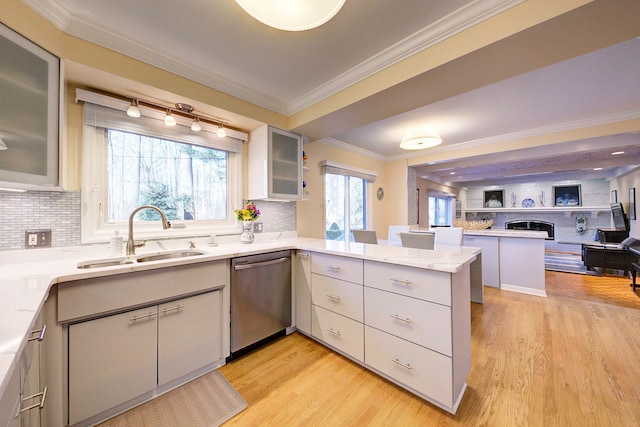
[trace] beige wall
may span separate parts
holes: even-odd
[[[386,186],[388,171],[384,162],[318,142],[312,142],[305,144],[303,148],[308,157],[307,166],[308,170],[304,174],[304,178],[307,183],[306,187],[308,200],[297,202],[297,228],[299,236],[318,238],[324,238],[324,207],[323,176],[319,163],[324,160],[329,160],[357,168],[364,169],[378,173],[378,177],[373,184],[372,198],[373,222],[373,228],[377,231],[380,238],[386,238],[388,224],[385,213],[388,205],[396,202],[398,195],[393,196],[394,191],[387,191]],[[378,187],[385,187],[385,197],[381,202],[374,196]],[[406,192],[406,185],[399,190]]]

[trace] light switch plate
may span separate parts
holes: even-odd
[[[29,249],[32,248],[47,247],[51,247],[51,229],[45,230],[29,230],[25,231],[25,248]]]

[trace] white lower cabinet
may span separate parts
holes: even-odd
[[[311,264],[310,253],[307,251],[297,250],[292,263],[292,271],[293,287],[295,294],[295,298],[294,313],[295,325],[298,330],[307,334],[311,334]]]
[[[69,325],[69,423],[73,424],[100,413],[152,390],[156,387],[157,315],[157,308],[155,306],[75,324]]]
[[[192,372],[222,357],[222,323],[220,314],[222,310],[221,292],[210,292],[203,294],[163,304],[158,307],[158,384],[163,385]]]
[[[5,379],[5,389],[3,394],[0,394],[0,426],[15,427],[20,427],[21,423],[19,414],[20,404],[20,374],[18,369],[14,367],[10,368]]]
[[[69,424],[75,424],[109,410],[212,363],[222,357],[222,304],[220,291],[214,291],[149,307],[69,325]]]
[[[369,326],[365,326],[365,363],[389,378],[410,388],[427,398],[437,401],[447,407],[452,407],[454,402],[452,386],[452,359],[448,357],[390,334],[380,331]]]
[[[333,347],[343,353],[359,361],[364,361],[364,332],[362,323],[325,309],[321,307],[315,306],[313,310],[312,327],[312,335],[318,339]]]

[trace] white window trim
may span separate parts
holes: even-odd
[[[100,243],[107,242],[117,230],[119,235],[127,237],[128,229],[128,221],[109,223],[105,220],[108,203],[107,151],[108,150],[104,132],[93,126],[83,125],[83,139],[82,162],[83,168],[81,198],[81,243]],[[164,231],[158,222],[144,222],[136,221],[134,227],[134,236],[138,239],[165,239],[189,237],[201,237],[213,235],[237,234],[241,233],[241,226],[235,217],[234,209],[242,206],[242,152],[228,151],[228,192],[227,221],[172,221],[172,228]]]

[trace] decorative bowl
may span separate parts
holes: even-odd
[[[493,225],[493,220],[470,221],[458,220],[457,219],[452,222],[455,227],[461,227],[467,230],[481,230],[489,228]]]

